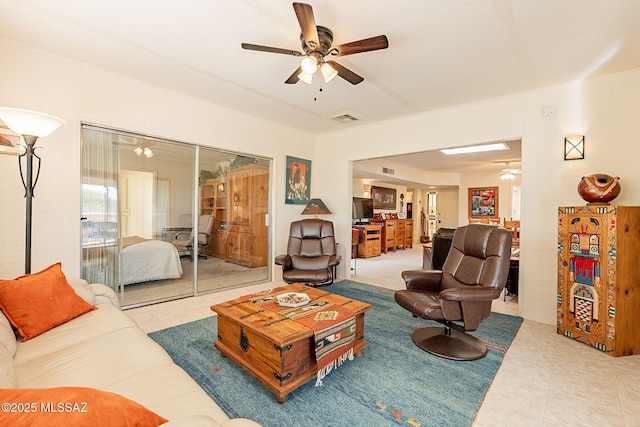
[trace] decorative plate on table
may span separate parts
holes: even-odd
[[[281,294],[276,297],[277,301],[280,306],[293,307],[299,307],[304,305],[310,302],[311,298],[305,293],[300,293],[291,292],[287,293]]]

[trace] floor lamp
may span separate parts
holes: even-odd
[[[32,200],[34,196],[34,190],[39,176],[41,159],[35,153],[35,144],[38,138],[47,136],[54,132],[57,128],[66,124],[64,120],[48,114],[27,110],[12,108],[0,107],[0,118],[8,128],[15,133],[22,136],[25,144],[25,152],[19,156],[19,168],[22,181],[25,190],[26,208],[26,227],[25,250],[25,274],[31,273],[31,245],[32,223]],[[34,180],[33,173],[33,157],[38,158],[38,167]],[[23,173],[22,159],[24,156],[26,164],[26,177]]]

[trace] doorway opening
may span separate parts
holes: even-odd
[[[370,159],[357,160],[352,163],[352,197],[362,198],[371,197],[371,188],[377,186],[395,189],[396,193],[406,195],[404,202],[412,207],[413,227],[413,247],[398,245],[395,251],[380,251],[380,255],[366,258],[358,257],[358,250],[352,250],[351,273],[352,280],[366,276],[366,281],[394,289],[405,288],[400,275],[403,270],[422,269],[424,256],[423,247],[433,238],[433,234],[440,228],[456,228],[469,223],[468,208],[468,188],[487,185],[499,187],[500,202],[498,216],[502,227],[505,221],[520,221],[521,178],[520,170],[516,170],[514,179],[508,180],[500,179],[505,167],[516,168],[521,164],[521,139],[503,141],[510,148],[504,152],[478,153],[457,157],[453,159],[436,150]],[[515,291],[507,293],[493,304],[504,312],[517,315],[518,274],[514,275],[517,284],[510,289]],[[398,199],[396,205],[388,209],[377,209],[373,212],[396,220],[403,209]],[[513,248],[512,264],[519,265],[519,245]],[[393,175],[384,173],[385,169],[396,171]]]

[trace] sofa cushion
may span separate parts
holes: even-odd
[[[27,425],[32,427],[58,425],[69,427],[82,427],[90,425],[133,426],[158,426],[168,421],[141,405],[118,394],[90,388],[76,387],[58,387],[45,389],[8,389],[0,390],[0,399],[3,403],[3,410],[6,405],[16,404],[16,411],[3,411],[3,423],[16,426]],[[24,410],[27,405],[29,410]]]
[[[16,338],[15,333],[10,323],[4,314],[0,310],[0,388],[15,387],[15,376],[13,358],[16,352]]]
[[[5,346],[0,342],[0,389],[5,388],[10,388],[15,387],[15,372],[13,364],[13,360],[8,354],[5,350]]]
[[[11,324],[2,311],[0,311],[0,343],[4,345],[7,351],[11,358],[15,355],[17,344],[16,335],[14,330]]]
[[[134,320],[119,309],[108,303],[95,306],[97,309],[71,320],[48,331],[29,341],[18,342],[15,357],[15,364],[24,363],[28,361],[45,357],[49,355],[78,345],[83,342],[95,339],[100,336],[110,334],[123,329],[139,329]]]
[[[160,365],[152,366],[139,372],[134,375],[107,387],[105,389],[128,397],[142,404],[149,409],[166,418],[172,420],[178,419],[188,414],[196,414],[205,415],[214,419],[221,423],[229,418],[204,390],[180,367],[172,362]]]
[[[95,293],[91,287],[86,280],[82,279],[73,278],[69,278],[67,281],[77,294],[81,297],[87,302],[92,305],[96,305],[96,297]]]
[[[68,345],[53,352],[48,352],[41,345],[28,351],[19,343],[14,362],[17,387],[36,388],[43,388],[59,386],[79,386],[106,389],[114,384],[136,375],[140,372],[155,366],[172,363],[170,356],[141,330],[136,327],[130,327],[103,334]],[[37,343],[40,337],[23,344]],[[63,334],[56,334],[59,340],[64,340]],[[36,358],[33,353],[41,355]],[[55,328],[52,332],[57,332]]]
[[[61,263],[57,263],[37,273],[25,275],[12,280],[0,280],[0,306],[7,317],[25,339],[27,341],[58,325],[62,324],[96,308],[80,297],[68,283],[61,269]]]

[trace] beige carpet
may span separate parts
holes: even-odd
[[[238,265],[217,258],[210,257],[198,260],[198,274],[197,293],[204,293],[268,280],[268,270],[267,266],[253,269]],[[123,306],[137,305],[150,302],[166,300],[172,298],[190,296],[194,294],[193,268],[194,264],[189,258],[180,258],[184,274],[178,279],[170,279],[126,285],[121,300]]]

